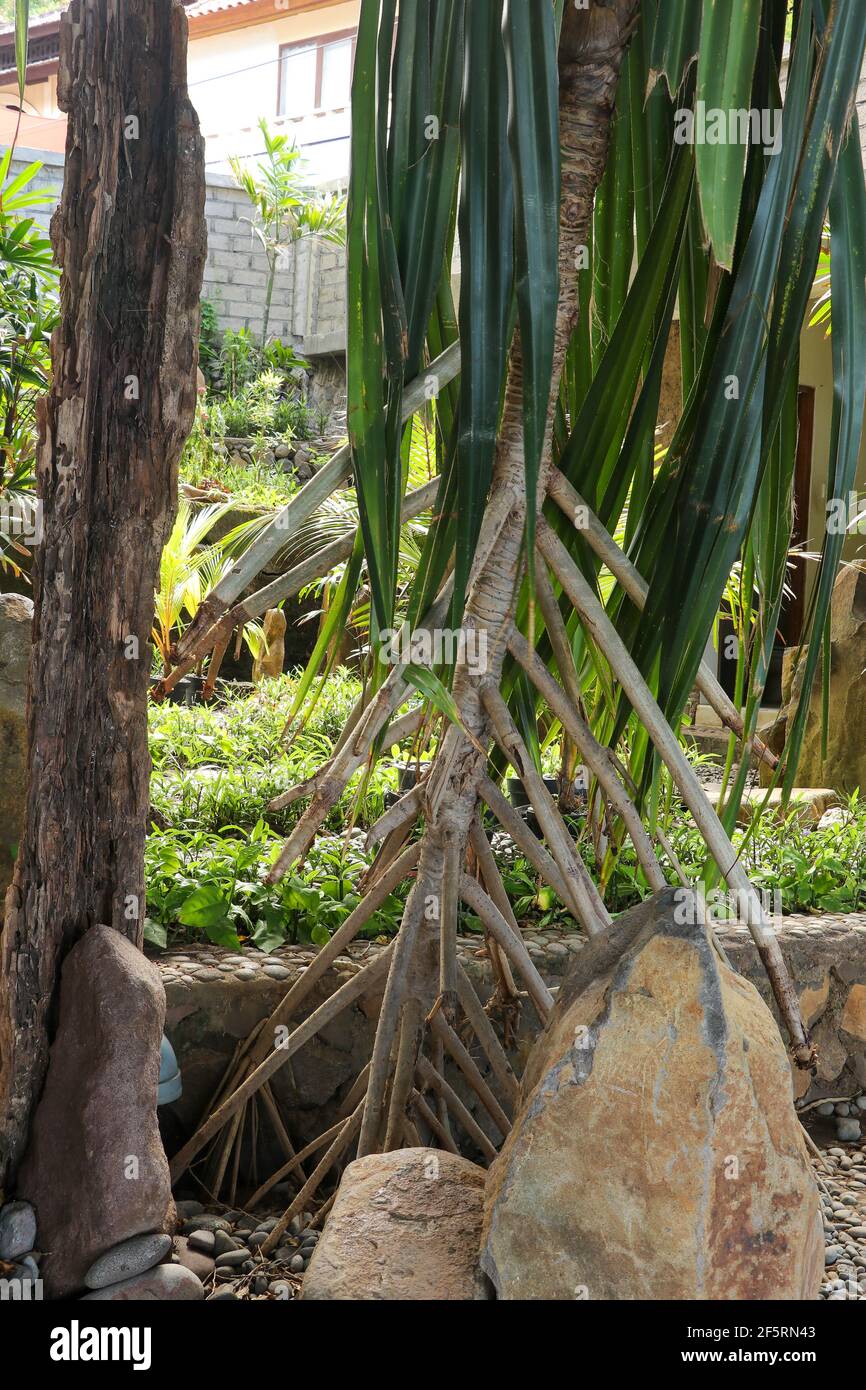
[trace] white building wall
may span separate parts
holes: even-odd
[[[263,115],[272,127],[287,131],[304,152],[308,175],[318,180],[339,180],[348,175],[350,116],[349,104],[336,110],[319,112],[299,119],[282,121],[278,117],[279,63],[280,46],[358,27],[359,0],[347,0],[347,3],[293,15],[284,13],[270,22],[191,40],[189,48],[188,85],[207,144],[208,167],[225,169],[228,156],[254,154],[261,150],[261,137],[256,125]]]

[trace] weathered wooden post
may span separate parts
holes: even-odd
[[[68,118],[64,191],[51,231],[62,270],[61,319],[53,339],[53,388],[41,407],[38,479],[45,531],[33,565],[35,610],[28,716],[29,787],[20,852],[7,900],[0,961],[0,1183],[9,1182],[22,1155],[33,1109],[45,1076],[61,962],[72,945],[97,923],[111,926],[140,946],[144,915],[143,853],[150,788],[146,713],[153,600],[160,554],[176,513],[178,457],[194,415],[201,279],[206,251],[203,144],[186,85],[187,22],[180,0],[73,0],[62,22],[58,99]]]

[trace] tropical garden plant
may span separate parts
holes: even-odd
[[[253,168],[235,157],[231,161],[232,172],[252,203],[254,216],[250,223],[252,232],[261,245],[267,264],[265,299],[260,334],[261,352],[267,347],[273,290],[278,270],[285,264],[290,249],[304,239],[313,236],[341,245],[345,237],[345,202],[335,194],[319,194],[305,181],[297,167],[301,153],[286,134],[272,133],[265,118],[260,118],[259,127],[265,147],[264,155]]]
[[[266,1079],[338,1011],[377,985],[385,987],[371,1062],[355,1089],[357,1104],[316,1169],[314,1186],[357,1136],[361,1155],[417,1136],[419,1050],[448,1051],[478,1086],[454,1029],[472,1030],[508,1100],[515,1088],[503,1051],[456,960],[459,901],[483,924],[503,1006],[514,1006],[517,974],[542,1018],[553,1002],[526,951],[484,827],[488,810],[588,935],[611,924],[609,903],[586,868],[568,825],[541,781],[529,743],[537,723],[557,719],[590,771],[601,866],[628,840],[648,889],[664,887],[675,861],[660,812],[675,786],[716,871],[735,892],[769,975],[797,1064],[810,1067],[814,1055],[776,939],[730,838],[749,762],[745,756],[719,820],[675,734],[695,684],[739,740],[769,762],[789,792],[820,644],[842,542],[827,535],[806,627],[806,677],[785,760],[777,764],[754,733],[783,591],[790,539],[798,347],[828,214],[833,233],[835,399],[827,494],[845,496],[857,461],[865,391],[864,186],[854,99],[866,41],[866,8],[831,0],[681,0],[612,0],[608,5],[446,0],[438,5],[362,0],[354,81],[352,169],[348,215],[348,450],[338,453],[288,505],[279,525],[302,526],[353,471],[359,506],[358,532],[242,602],[239,597],[280,543],[279,526],[264,533],[212,595],[178,644],[168,686],[237,619],[348,560],[333,611],[350,613],[364,564],[371,594],[368,684],[329,763],[273,804],[308,803],[269,874],[273,884],[303,863],[347,781],[400,735],[446,721],[429,773],[372,830],[382,845],[357,905],[226,1081],[222,1101],[172,1163],[176,1175],[228,1124],[217,1145],[224,1158],[240,1112]],[[725,697],[701,657],[735,565],[754,575],[760,602],[743,711]],[[401,881],[412,884],[396,940],[300,1026],[295,1015],[318,977]],[[699,102],[706,110],[784,112],[779,147],[750,142],[693,143],[676,135]],[[485,661],[388,662],[388,635],[403,613],[411,631],[457,629],[484,639]],[[654,456],[661,378],[678,301],[684,410],[662,462]],[[436,479],[407,492],[408,422],[420,408],[435,421]],[[432,505],[433,518],[408,595],[398,593],[401,526]],[[497,784],[509,764],[522,776],[542,837],[511,812]],[[295,1022],[286,1047],[270,1048],[270,1024]],[[462,257],[459,305],[451,301],[454,236]],[[399,713],[411,689],[424,697],[416,711]],[[313,655],[319,673],[331,657],[327,645]]]
[[[33,528],[26,524],[35,504],[36,403],[48,387],[50,337],[57,320],[57,278],[50,241],[33,215],[34,209],[45,206],[49,199],[31,186],[41,166],[35,161],[16,173],[12,167],[13,147],[9,147],[0,158],[0,494],[19,510],[25,536]],[[29,552],[26,541],[16,535],[14,528],[0,532],[0,565],[17,571]]]
[[[186,624],[193,619],[203,600],[232,565],[230,550],[242,548],[243,532],[238,536],[236,527],[222,542],[208,542],[209,533],[228,510],[228,504],[218,503],[195,508],[185,499],[181,497],[172,531],[160,557],[159,587],[155,595],[152,639],[156,658],[164,670],[171,670],[170,650]],[[262,625],[253,620],[242,626],[243,637],[254,659],[265,645]]]

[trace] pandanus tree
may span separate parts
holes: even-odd
[[[864,405],[864,182],[853,102],[866,38],[866,8],[849,0],[612,0],[579,4],[550,0],[401,0],[362,0],[354,81],[348,243],[348,446],[319,471],[210,597],[179,645],[170,685],[235,624],[339,565],[343,576],[302,690],[325,678],[362,575],[371,595],[369,681],[331,761],[279,802],[308,801],[270,875],[276,879],[303,857],[351,778],[404,739],[426,737],[434,710],[442,725],[428,772],[369,832],[379,847],[359,904],[231,1068],[215,1108],[173,1162],[176,1175],[212,1141],[221,1181],[248,1102],[298,1049],[359,996],[383,994],[371,1060],[345,1098],[343,1118],[319,1140],[323,1156],[270,1239],[272,1243],[351,1144],[362,1154],[422,1138],[453,1146],[447,1115],[489,1158],[496,1150],[443,1075],[446,1053],[504,1134],[516,1086],[492,1013],[482,1009],[455,951],[460,902],[480,919],[504,1006],[524,990],[543,1020],[553,1002],[524,945],[487,836],[497,820],[588,935],[610,926],[605,886],[610,858],[628,837],[648,891],[679,880],[658,813],[660,785],[674,783],[706,842],[709,866],[733,888],[766,967],[797,1064],[809,1068],[813,1054],[777,941],[729,839],[748,757],[718,818],[682,750],[676,731],[695,684],[737,738],[790,784],[820,641],[809,642],[803,699],[787,757],[779,763],[755,736],[757,714],[782,598],[791,531],[798,345],[828,214],[832,230],[834,406],[828,493],[843,496],[853,477]],[[599,873],[592,876],[540,774],[532,744],[539,717],[555,722],[591,775]],[[759,592],[744,708],[729,701],[701,659],[724,591],[737,565]],[[351,477],[358,493],[359,530],[240,602],[240,596],[285,538]],[[316,982],[398,883],[412,882],[397,938],[301,1023],[297,1014]],[[678,307],[684,407],[662,461],[654,448],[662,377]],[[391,631],[458,631],[471,636],[453,662],[422,669],[408,640],[393,659]],[[429,512],[427,540],[411,585],[396,585],[401,523]],[[420,415],[436,448],[437,478],[407,493],[407,456]],[[839,555],[838,538],[827,535],[806,631],[821,635]],[[509,764],[525,782],[540,834],[512,811],[498,785]],[[460,254],[460,303],[451,302],[455,240]],[[305,1150],[270,1180],[298,1169]]]

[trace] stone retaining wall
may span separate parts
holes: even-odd
[[[173,1109],[179,1138],[194,1128],[229,1063],[237,1043],[272,1010],[317,953],[313,947],[285,947],[267,957],[255,951],[231,952],[211,945],[170,950],[158,957],[167,996],[166,1030],[181,1061],[184,1097]],[[797,915],[784,918],[779,929],[780,944],[797,986],[807,1023],[813,1030],[820,1057],[817,1078],[794,1072],[794,1090],[798,1101],[854,1095],[866,1086],[866,913],[817,918]],[[369,1057],[380,998],[371,995],[345,1011],[274,1076],[272,1083],[298,1140],[308,1141],[336,1119],[339,1107],[354,1079]],[[551,989],[555,989],[574,954],[582,949],[583,938],[572,932],[525,933],[528,950]],[[767,1002],[771,1004],[768,982],[746,927],[734,922],[719,929],[718,937],[732,965],[754,983]],[[367,941],[352,944],[318,983],[298,1018],[306,1017],[382,948]],[[492,990],[490,965],[480,937],[461,937],[458,946],[460,958],[484,999]],[[540,1024],[533,1007],[525,1000],[513,1061],[518,1072]],[[489,1123],[459,1075],[448,1077],[484,1127]],[[278,1150],[262,1154],[264,1161],[280,1162]]]
[[[265,298],[267,274],[264,254],[247,221],[252,211],[248,198],[230,176],[206,171],[206,214],[208,242],[203,295],[213,301],[221,328],[260,330]],[[317,240],[305,240],[289,253],[276,275],[269,330],[310,357],[345,351],[346,317],[345,256],[343,249]],[[45,207],[33,209],[33,215],[47,231],[53,209],[62,194],[64,156],[59,153],[18,148],[11,164],[11,173],[16,175],[35,160],[42,163],[29,188],[45,193],[49,200]]]

